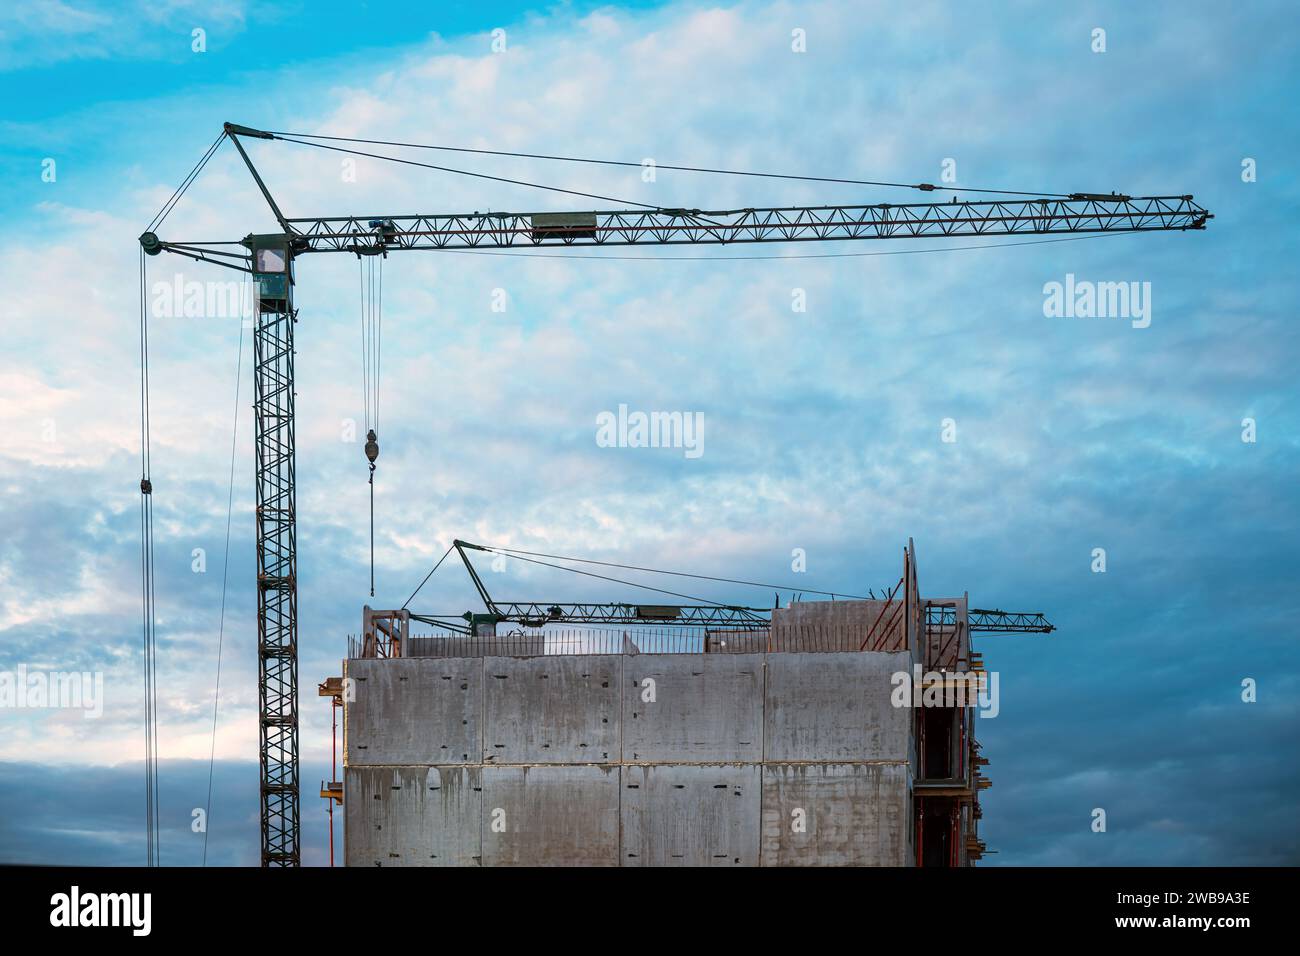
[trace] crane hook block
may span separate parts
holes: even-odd
[[[372,471],[379,452],[379,448],[376,433],[374,429],[370,429],[367,434],[367,440],[364,449],[366,456],[370,463]]]

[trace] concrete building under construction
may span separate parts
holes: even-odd
[[[344,859],[348,866],[674,865],[703,866],[866,865],[967,866],[985,850],[978,833],[984,759],[974,735],[978,693],[988,691],[987,676],[970,640],[972,632],[1050,632],[1042,616],[971,610],[966,598],[923,599],[917,587],[915,555],[909,543],[899,584],[874,599],[801,601],[768,611],[765,623],[673,628],[669,615],[689,616],[680,608],[620,605],[627,627],[557,629],[568,619],[553,605],[546,623],[485,598],[490,614],[468,616],[465,632],[413,637],[410,611],[366,611],[362,638],[351,641],[342,676],[320,685],[342,713],[343,780],[321,790],[344,810]]]

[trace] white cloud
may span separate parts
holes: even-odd
[[[985,574],[1017,593],[1038,587],[1082,597],[1069,563],[1077,534],[1145,529],[1147,557],[1187,531],[1141,505],[1127,481],[1177,489],[1176,465],[1237,461],[1229,426],[1245,401],[1277,401],[1296,349],[1252,345],[1224,328],[1223,314],[1256,322],[1254,334],[1277,333],[1279,296],[1234,298],[1210,281],[1232,250],[1209,233],[933,255],[768,262],[609,261],[420,253],[386,262],[382,448],[377,477],[379,599],[402,601],[453,536],[730,576],[786,579],[790,548],[809,548],[817,586],[847,590],[896,580],[898,546],[915,533],[924,568]],[[1073,61],[1073,32],[997,31],[936,4],[912,5],[905,25],[892,4],[748,4],[726,9],[590,13],[575,29],[562,14],[511,27],[510,53],[491,55],[485,42],[432,39],[370,66],[295,73],[283,107],[204,119],[208,136],[227,118],[267,127],[360,137],[909,182],[937,179],[943,158],[956,156],[961,182],[1064,190],[1154,183],[1177,192],[1230,187],[1186,156],[1235,128],[1228,65],[1206,56],[1185,67],[1171,48],[1150,90],[1151,63]],[[171,134],[205,104],[137,103],[119,125],[138,134],[133,168],[100,168],[101,204],[52,201],[35,210],[43,243],[11,221],[0,243],[5,345],[0,374],[0,470],[7,526],[55,525],[69,543],[68,592],[51,594],[30,551],[43,545],[29,529],[18,553],[0,553],[4,626],[15,639],[54,619],[73,653],[95,646],[116,652],[112,718],[74,733],[57,721],[24,725],[0,754],[41,760],[114,761],[138,757],[135,674],[136,322],[134,237],[172,191],[160,176],[207,143]],[[159,593],[169,684],[161,717],[165,757],[205,758],[238,328],[227,320],[152,323],[154,472],[166,568]],[[357,264],[346,256],[315,255],[299,262],[298,389],[304,689],[336,668],[365,596],[367,486],[360,445],[339,441],[341,419],[361,417]],[[289,215],[581,208],[604,203],[359,159],[357,183],[341,181],[341,154],[253,141],[248,148]],[[644,202],[709,207],[915,198],[875,189],[661,172],[651,185],[636,170],[405,150],[404,157]],[[219,757],[254,755],[248,347],[246,340],[231,584]],[[1067,270],[1154,280],[1170,307],[1145,333],[1043,320],[1040,287]],[[272,221],[228,144],[161,230],[163,238],[236,239]],[[594,415],[619,404],[705,412],[709,443],[701,461],[595,447]],[[220,270],[166,257],[148,260],[152,277],[222,278]],[[304,696],[304,750],[326,748],[328,712]],[[427,596],[435,610],[465,610],[472,595],[438,576]],[[1185,97],[1202,97],[1195,130],[1171,132],[1167,118]],[[192,546],[208,548],[209,575],[188,574]],[[952,579],[935,587],[980,596],[981,580]],[[808,29],[809,53],[789,52],[791,27]],[[520,571],[510,584],[544,590],[549,579]],[[942,418],[958,420],[957,445],[938,441]],[[249,102],[239,88],[212,92],[213,103]],[[790,311],[793,287],[808,291],[809,311]],[[489,310],[495,288],[510,293],[507,313]],[[1127,30],[1151,39],[1151,23],[1134,14]],[[57,422],[57,442],[39,441],[44,419]],[[886,251],[847,245],[786,251]]]

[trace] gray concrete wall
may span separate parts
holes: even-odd
[[[891,674],[911,665],[909,653],[825,653],[617,655],[350,660],[345,670],[353,700],[345,701],[345,848],[347,865],[682,865],[698,866],[809,865],[906,865],[911,858],[912,711],[890,706]],[[805,829],[790,829],[791,812],[803,812]]]
[[[622,682],[623,758],[630,762],[756,762],[762,759],[763,721],[764,658],[760,655],[636,655],[624,660]]]
[[[726,765],[664,765],[625,766],[622,771],[622,862],[624,866],[754,866],[759,864],[759,828],[761,812],[761,769],[758,764]]]
[[[877,653],[851,652],[810,654],[767,654],[767,685],[765,699],[764,760],[771,761],[861,761],[907,759],[912,732],[913,710],[891,706],[892,674],[909,670],[912,658],[906,653]]]
[[[481,861],[482,771],[479,767],[459,766],[455,767],[349,767],[345,769],[346,809],[344,839],[346,864],[357,866],[477,866]]]
[[[356,698],[344,706],[344,753],[346,766],[480,764],[483,745],[483,661],[459,658],[413,659],[356,659],[345,662],[345,689]]]
[[[538,766],[510,767],[496,766],[483,768],[482,863],[488,866],[619,866],[619,768],[607,766]]]
[[[494,657],[483,658],[485,730],[482,758],[485,763],[511,764],[574,763],[606,763],[619,761],[620,717],[619,675],[622,657],[615,655],[586,656]]]
[[[761,860],[764,866],[910,865],[912,833],[910,769],[906,764],[768,764],[763,767]]]

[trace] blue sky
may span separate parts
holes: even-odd
[[[993,777],[981,830],[1002,864],[1250,864],[1300,861],[1296,822],[1298,474],[1294,242],[1297,64],[1295,13],[1284,3],[1002,4],[989,11],[935,3],[439,5],[276,4],[269,18],[246,3],[95,4],[68,0],[0,12],[0,282],[4,283],[0,388],[0,666],[105,672],[105,716],[0,711],[0,861],[141,863],[136,237],[227,120],[260,128],[890,181],[937,181],[948,158],[964,186],[1194,195],[1216,215],[1208,231],[916,255],[762,261],[636,259],[599,261],[447,254],[395,257],[386,264],[383,446],[377,494],[379,605],[403,600],[453,537],[726,576],[856,592],[898,579],[901,545],[916,539],[922,593],[1048,613],[1061,629],[1048,639],[985,638],[979,649],[1001,675],[1002,713],[978,726]],[[189,809],[205,802],[239,322],[214,317],[154,320],[152,339],[165,862],[199,862]],[[334,673],[367,598],[366,474],[360,445],[339,440],[343,421],[362,416],[357,268],[345,257],[316,256],[300,264],[298,380],[305,861],[324,859],[323,812],[309,792],[328,764],[329,714],[310,690]],[[245,345],[210,863],[256,862],[256,705],[248,353]],[[256,142],[252,154],[290,215],[574,208],[561,195],[366,162],[344,183],[337,155]],[[708,207],[909,200],[895,191],[661,172],[653,184],[630,171],[475,157],[479,171],[669,206]],[[163,238],[235,238],[271,225],[256,191],[227,144],[165,224]],[[619,406],[704,413],[705,454],[597,447],[595,416]],[[1152,323],[1044,317],[1042,287],[1071,273],[1090,281],[1151,282]],[[512,564],[499,579],[502,592],[593,598],[591,588]],[[430,609],[462,611],[474,602],[463,578],[440,573],[422,593]],[[151,281],[224,279],[213,270],[162,257],[149,261]],[[762,603],[771,597],[718,586],[704,596]],[[807,551],[807,574],[790,572],[791,549]],[[1090,832],[1094,807],[1107,809],[1108,832]],[[207,574],[191,572],[192,549],[206,549]],[[806,30],[807,53],[790,51],[792,29]],[[1106,549],[1107,573],[1091,572],[1093,548]],[[1246,677],[1258,682],[1258,702],[1240,701]],[[206,30],[207,52],[191,52],[192,29]],[[1257,442],[1241,441],[1243,418],[1256,420]],[[1106,29],[1107,52],[1092,52],[1093,29]],[[945,418],[957,422],[957,442],[940,441]]]

